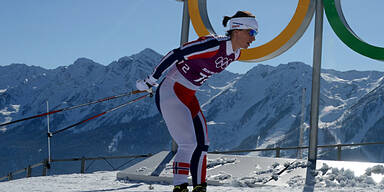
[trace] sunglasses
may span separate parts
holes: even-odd
[[[255,30],[252,29],[248,31],[249,35],[254,37],[255,36],[259,33]]]

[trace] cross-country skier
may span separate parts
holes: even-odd
[[[221,72],[232,62],[238,59],[240,55],[240,49],[247,49],[255,39],[255,36],[258,32],[258,24],[254,15],[246,11],[239,11],[231,17],[225,16],[223,20],[224,28],[229,23],[229,29],[226,36],[220,36],[212,35],[201,37],[195,41],[189,42],[171,51],[164,56],[151,75],[143,80],[138,80],[136,85],[139,90],[148,90],[153,86],[157,86],[157,80],[162,76],[163,72],[168,71],[166,76],[157,88],[156,95],[156,103],[158,108],[164,119],[170,134],[178,146],[173,163],[173,172],[174,176],[173,180],[174,186],[173,192],[188,192],[188,182],[187,178],[190,170],[192,176],[193,192],[205,192],[207,187],[206,178],[206,156],[209,144],[206,121],[195,94],[196,90],[212,75]]]

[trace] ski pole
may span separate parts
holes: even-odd
[[[128,93],[123,94],[115,96],[108,97],[94,101],[87,103],[82,104],[66,108],[64,108],[52,111],[45,113],[40,114],[28,117],[13,121],[1,124],[0,123],[0,127],[3,126],[8,125],[19,122],[36,118],[41,117],[52,114],[65,111],[70,110],[81,107],[93,104],[110,100],[126,96],[129,96],[134,94],[146,92],[147,91],[143,91],[135,90]]]
[[[149,93],[140,97],[134,99],[126,103],[120,105],[104,112],[91,117],[87,119],[83,120],[79,122],[64,128],[56,131],[54,132],[48,133],[48,137],[52,137],[53,135],[69,129],[86,122],[90,120],[94,119],[108,113],[116,110],[120,108],[130,104],[136,102],[149,96],[152,97],[152,92]]]

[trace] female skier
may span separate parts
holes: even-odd
[[[238,59],[240,55],[240,49],[247,49],[255,39],[255,36],[258,32],[258,24],[254,15],[246,11],[239,11],[231,17],[225,16],[223,20],[224,28],[229,21],[229,29],[226,36],[218,36],[212,35],[201,37],[198,40],[187,43],[178,48],[171,51],[163,57],[159,64],[155,68],[152,74],[145,79],[136,81],[136,87],[141,91],[150,89],[153,86],[157,86],[157,80],[162,76],[163,72],[168,71],[167,75],[157,88],[156,95],[156,103],[158,108],[164,119],[170,134],[178,146],[173,163],[173,181],[174,187],[173,192],[188,192],[188,182],[187,178],[190,170],[192,176],[193,192],[205,192],[207,187],[206,178],[206,156],[209,144],[206,121],[195,94],[196,90],[212,75],[221,72],[232,62]]]

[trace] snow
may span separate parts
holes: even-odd
[[[322,111],[321,113],[328,113],[334,110],[336,110],[340,107],[329,106],[325,106]]]
[[[97,191],[112,191],[116,192],[129,191],[172,191],[172,186],[167,185],[142,183],[140,182],[128,182],[116,180],[116,172],[97,172],[90,174],[80,174],[58,175],[42,177],[35,177],[22,179],[0,183],[0,192],[18,192],[22,191],[37,192],[65,192],[80,191],[84,192]],[[208,186],[208,191],[223,191],[232,192],[243,191],[248,192],[255,191],[254,188],[231,186]],[[285,187],[262,187],[259,191],[271,192],[290,191],[294,191]]]
[[[217,87],[209,86],[214,89],[218,89],[221,90],[218,94],[210,98],[208,101],[201,105],[201,108],[204,108],[204,106],[210,104],[216,97],[220,95],[227,90],[233,88],[234,84],[238,81],[234,81],[229,83],[225,86],[223,87]]]
[[[208,159],[207,168],[208,169],[223,165],[228,164],[235,163],[236,159],[234,158],[230,158],[220,157],[222,158],[218,158],[213,160]]]
[[[7,107],[1,110],[0,109],[0,114],[5,115],[3,116],[7,116],[13,113],[18,113],[20,108],[20,105],[10,105],[10,108]]]
[[[206,123],[208,124],[206,125],[224,125],[227,123],[223,122],[220,122],[210,121]]]
[[[331,82],[349,82],[346,80],[342,79],[330,74],[325,73],[321,73],[321,77],[326,81]]]
[[[99,191],[114,191],[118,192],[123,191],[172,191],[172,186],[159,183],[148,183],[118,180],[116,178],[117,171],[101,171],[93,173],[58,175],[36,177],[26,178],[4,182],[0,182],[0,192],[18,192],[22,191],[37,192],[65,192],[80,191],[84,192]],[[384,174],[384,166],[380,165],[366,169],[364,174],[356,177],[354,172],[348,169],[341,169],[330,167],[325,163],[317,172],[315,191],[341,191],[345,192],[356,191],[366,192],[371,191],[376,192],[384,190],[384,182],[377,183],[368,175],[375,174]],[[253,191],[270,192],[282,192],[280,191],[293,192],[302,191],[304,186],[305,180],[302,176],[296,176],[287,182],[289,187],[282,186],[260,185],[255,185],[255,181],[265,179],[261,178],[245,177],[237,179],[230,178],[230,174],[224,173],[216,176],[217,179],[232,179],[232,182],[223,186],[208,186],[208,191],[219,191],[236,192],[240,191],[249,192]],[[307,166],[302,162],[294,162],[287,171],[287,175],[294,169]],[[273,171],[278,168],[285,165],[276,164],[271,170],[264,171]],[[220,159],[220,161],[231,163],[231,159]],[[259,174],[257,171],[255,175]]]
[[[4,115],[5,116],[9,115],[12,113],[8,111],[7,108],[3,108],[5,109],[0,110],[0,114]]]
[[[124,132],[120,131],[113,137],[112,141],[108,147],[108,151],[110,152],[114,152],[118,150],[117,149],[119,142],[122,138],[123,137],[123,133]]]
[[[305,181],[306,169],[309,164],[305,160],[293,159],[256,157],[215,154],[208,154],[207,159],[207,178],[211,191],[276,191],[280,190],[285,191],[302,191],[304,187]],[[318,160],[315,173],[315,187],[316,191],[355,191],[362,188],[366,191],[379,191],[384,188],[384,164],[357,162]],[[169,154],[166,152],[162,152],[133,166],[118,173],[117,177],[121,179],[144,180],[148,183],[160,182],[164,185],[167,183],[172,183],[172,160],[166,164],[165,169],[159,174],[160,178],[154,178],[151,176],[158,165]]]
[[[15,111],[14,113],[15,113],[19,112],[20,106],[21,105],[11,105],[12,107]]]

